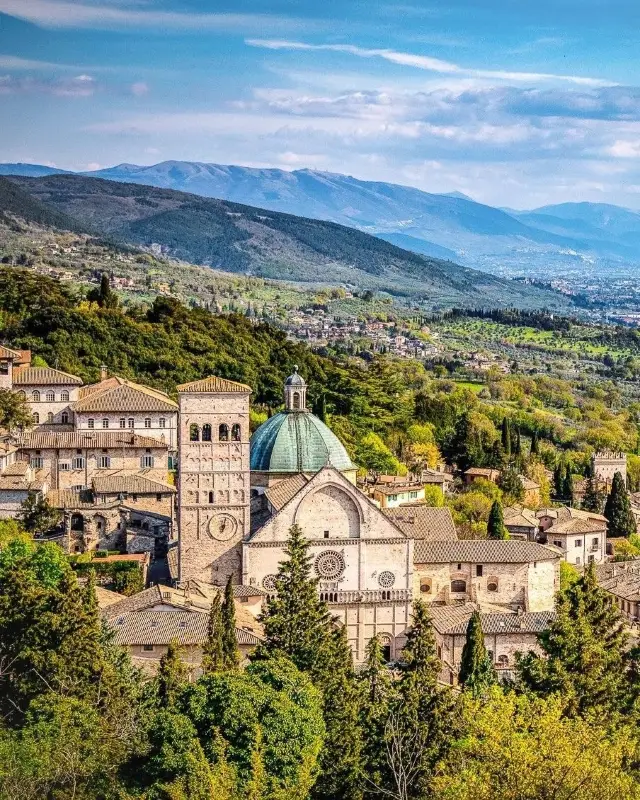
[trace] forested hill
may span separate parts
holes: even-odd
[[[418,296],[425,304],[438,307],[465,306],[541,308],[567,309],[567,301],[559,295],[497,278],[453,263],[406,251],[388,242],[344,226],[163,189],[71,175],[54,175],[40,178],[19,177],[0,178],[0,199],[7,202],[0,210],[24,216],[24,201],[14,210],[6,183],[17,186],[34,199],[38,209],[46,208],[73,221],[73,226],[106,235],[118,241],[144,246],[159,245],[168,254],[196,264],[202,264],[226,271],[299,282],[319,282],[332,285],[345,284],[361,289],[387,290],[392,294]]]

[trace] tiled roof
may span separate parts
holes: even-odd
[[[14,350],[1,345],[0,346],[0,359],[7,360],[16,360],[20,359],[20,355],[19,351]]]
[[[265,491],[265,495],[272,506],[278,511],[280,510],[308,483],[309,479],[303,474],[299,473],[278,483]]]
[[[11,464],[6,467],[2,472],[2,476],[22,476],[26,475],[30,468],[29,462],[20,460],[18,460]]]
[[[557,508],[540,509],[535,513],[538,519],[545,516],[562,521],[573,519],[587,519],[607,523],[606,517],[600,514],[567,506],[561,506]]]
[[[208,614],[196,611],[155,611],[141,610],[114,616],[110,614],[107,621],[114,632],[114,642],[119,645],[166,645],[176,640],[180,645],[203,645],[207,638]],[[236,639],[238,644],[257,645],[263,640],[256,632],[259,628],[257,621],[254,632],[236,626]],[[111,611],[113,606],[106,610]]]
[[[464,475],[492,478],[500,475],[499,470],[487,468],[474,468],[472,467],[464,472]]]
[[[175,494],[176,490],[174,486],[150,479],[143,475],[137,474],[115,474],[104,476],[97,476],[92,479],[92,484],[94,491],[98,494],[152,494],[165,493]]]
[[[147,448],[167,450],[168,445],[157,439],[127,432],[105,432],[101,431],[83,432],[63,432],[41,431],[36,428],[15,439],[17,446],[22,449],[105,449],[128,448]]]
[[[211,376],[203,379],[183,384],[177,387],[178,392],[183,393],[249,393],[252,391],[251,387],[245,384],[214,376]]]
[[[124,597],[123,595],[106,589],[100,586],[95,586],[95,593],[99,608],[103,609],[116,603],[121,601]]]
[[[537,634],[548,628],[555,616],[553,611],[543,612],[505,613],[480,613],[482,630],[485,635],[524,633],[533,633]],[[476,607],[473,603],[462,606],[430,606],[429,610],[434,628],[441,634],[466,634],[469,620]]]
[[[97,390],[85,396],[74,404],[73,408],[78,413],[134,412],[176,412],[178,407],[167,395],[153,389],[129,382],[124,382],[119,385]]]
[[[414,553],[414,563],[525,563],[560,559],[561,554],[553,548],[532,542],[517,540],[488,540],[426,541],[416,541]]]
[[[576,518],[559,521],[555,521],[544,533],[549,537],[555,534],[576,534],[598,532],[602,532],[606,530],[606,523],[598,522],[594,520]]]
[[[382,509],[382,513],[389,519],[408,537],[418,540],[441,541],[457,540],[457,534],[450,509],[445,507],[415,506],[401,507]]]
[[[96,510],[96,505],[91,490],[76,491],[71,489],[53,489],[48,492],[47,497],[48,502],[55,508],[61,509]],[[109,503],[101,503],[100,508],[105,510],[116,508],[119,504],[117,500]]]
[[[169,575],[172,581],[177,581],[179,576],[179,564],[178,547],[174,546],[169,548],[167,554],[167,560],[169,571]]]
[[[523,527],[529,527],[538,528],[538,520],[534,511],[523,507],[508,507],[504,509],[504,521],[506,526]]]
[[[391,495],[413,491],[416,492],[420,491],[424,489],[423,483],[418,484],[404,483],[399,484],[394,484],[379,486],[381,485],[375,485],[372,487],[374,491],[387,495]]]
[[[20,367],[13,370],[13,385],[20,385],[36,386],[41,385],[82,385],[82,379],[77,376],[72,375],[53,368],[35,367]]]
[[[99,382],[82,386],[78,391],[78,398],[83,399],[96,391],[102,391],[109,388],[113,388],[123,384],[125,380],[117,376],[111,376]]]

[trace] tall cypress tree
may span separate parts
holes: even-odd
[[[222,607],[219,592],[216,592],[213,598],[208,618],[207,638],[203,650],[202,670],[206,674],[221,671],[224,667],[223,632]]]
[[[459,683],[477,697],[485,693],[489,686],[495,683],[496,675],[485,645],[481,624],[481,617],[479,611],[475,610],[470,619],[467,627],[465,644],[462,652],[459,676]]]
[[[631,508],[629,496],[621,472],[616,472],[613,479],[611,490],[606,502],[604,510],[604,515],[608,521],[608,526],[607,535],[612,538],[617,537],[627,537],[636,532],[636,524]]]
[[[508,540],[510,536],[504,524],[502,505],[500,501],[495,499],[491,507],[487,524],[487,538],[497,540]]]
[[[233,576],[230,575],[226,584],[224,601],[221,610],[222,632],[221,636],[222,640],[222,647],[223,665],[226,670],[233,670],[237,669],[240,663],[240,659],[237,641],[235,617],[235,605],[233,587]]]
[[[554,466],[553,478],[554,494],[556,499],[560,500],[564,499],[565,481],[565,470],[563,462],[559,462]]]
[[[167,651],[161,658],[156,679],[156,694],[159,706],[163,708],[175,707],[177,698],[188,679],[188,670],[181,658],[180,647],[176,641],[170,641]]]
[[[565,468],[563,484],[563,500],[569,505],[573,505],[574,497],[574,492],[573,477],[571,467],[568,463]]]
[[[597,479],[590,474],[585,481],[585,486],[581,506],[583,509],[600,514],[602,513],[604,501],[603,493],[598,488],[597,483]]]
[[[537,431],[534,430],[531,440],[530,453],[532,455],[539,455],[539,439]]]
[[[511,428],[509,418],[505,416],[502,421],[501,430],[501,440],[503,451],[508,462],[511,458],[512,446]]]

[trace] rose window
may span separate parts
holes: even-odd
[[[340,577],[344,571],[345,567],[345,563],[343,555],[336,551],[325,551],[318,556],[315,562],[315,571],[320,578],[327,579],[336,579]]]
[[[393,572],[389,571],[384,571],[379,574],[378,581],[379,585],[383,588],[390,588],[394,585],[395,581],[395,576]]]
[[[268,591],[276,591],[276,580],[277,576],[273,574],[268,574],[263,578],[262,583],[264,589]]]

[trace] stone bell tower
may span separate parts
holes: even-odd
[[[250,520],[249,399],[251,387],[214,376],[178,386],[179,402],[178,454],[179,462],[178,497],[179,561],[179,580],[182,584],[192,578],[220,585],[225,584],[230,574],[240,584],[242,572],[242,542],[249,535]]]

